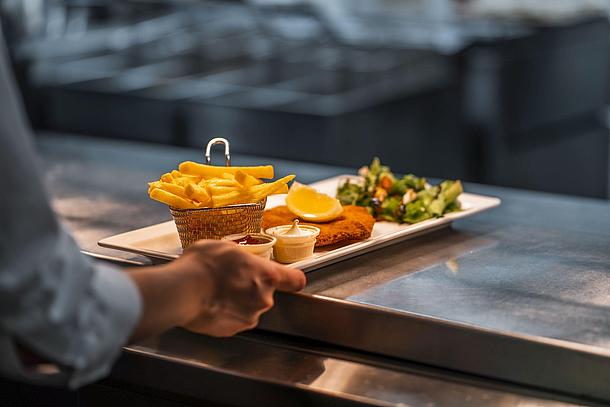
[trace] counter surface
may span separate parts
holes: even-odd
[[[453,227],[324,268],[309,274],[307,293],[393,310],[409,312],[493,330],[554,338],[605,348],[610,345],[609,297],[610,287],[610,204],[604,201],[469,184],[467,191],[502,197],[501,208],[456,223]],[[449,398],[472,401],[472,405],[487,404],[514,405],[530,396],[509,394],[525,390],[444,372],[441,379],[428,377],[430,368],[407,373],[409,363],[389,364],[368,356],[333,357],[312,352],[311,346],[286,347],[287,340],[276,341],[277,336],[253,339],[251,334],[222,342],[182,332],[171,332],[130,349],[131,357],[144,355],[207,369],[218,369],[250,379],[284,384],[321,393],[329,392],[353,401],[419,404],[423,401],[447,405]],[[103,237],[167,220],[169,215],[165,207],[146,198],[146,183],[183,160],[202,160],[203,151],[46,134],[37,141],[44,160],[44,171],[55,209],[74,233],[81,247],[86,251],[138,264],[149,264],[149,259],[97,247],[96,242]],[[262,157],[243,157],[233,154],[234,165],[274,163],[278,176],[292,171],[305,183],[344,173],[354,173],[353,169],[292,162]],[[281,366],[302,366],[293,360],[303,361],[303,372],[283,373]],[[230,362],[251,353],[258,355],[246,364]],[[130,369],[119,364],[118,376]],[[489,386],[500,386],[500,390],[489,390]]]

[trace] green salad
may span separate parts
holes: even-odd
[[[399,178],[394,175],[387,166],[383,166],[378,158],[374,158],[371,164],[360,169],[359,174],[362,178],[361,182],[353,181],[348,179],[339,185],[337,192],[337,199],[344,205],[356,205],[366,207],[376,219],[401,223],[416,223],[427,219],[440,217],[449,212],[459,211],[461,207],[458,197],[464,191],[460,180],[446,180],[437,185],[430,185],[425,179],[409,174]]]

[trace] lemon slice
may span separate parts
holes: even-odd
[[[300,218],[304,220],[315,222],[324,222],[332,220],[340,216],[343,211],[343,207],[338,200],[328,195],[321,193],[310,187],[294,182],[289,191],[286,197],[286,204],[289,210]]]

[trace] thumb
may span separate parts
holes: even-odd
[[[290,268],[276,264],[275,263],[276,278],[274,282],[277,290],[287,292],[293,292],[302,290],[306,284],[306,278],[304,272],[298,269]]]

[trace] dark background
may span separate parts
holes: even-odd
[[[316,1],[135,1],[85,0],[0,2],[6,35],[32,124],[39,130],[79,134],[202,148],[211,137],[228,137],[235,152],[360,168],[376,155],[394,171],[608,199],[608,130],[606,125],[608,93],[608,14],[602,0],[563,10],[560,5],[510,8],[511,1]]]

